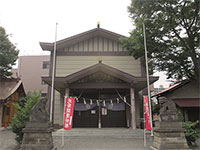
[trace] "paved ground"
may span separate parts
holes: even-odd
[[[147,145],[148,146],[144,147],[143,138],[143,130],[134,130],[123,128],[107,128],[97,129],[93,128],[93,129],[82,128],[78,129],[77,128],[69,131],[64,131],[65,138],[64,139],[64,148],[62,148],[62,138],[63,130],[61,129],[53,133],[54,140],[54,144],[58,149],[77,150],[147,150],[152,143],[150,139],[150,134],[148,134],[147,139]]]
[[[58,130],[54,132],[53,133],[54,146],[57,147],[57,150],[145,150],[149,149],[150,145],[152,145],[152,140],[149,133],[147,136],[147,145],[145,148],[143,145],[143,130],[134,130],[122,128],[111,128],[93,129],[81,128],[79,129],[73,129],[69,131],[65,131],[64,134],[64,148],[62,148],[62,138],[63,130]],[[11,133],[13,132],[7,129],[1,128],[0,129],[0,150],[16,150],[15,134]],[[200,143],[200,138],[199,141]]]
[[[16,148],[15,134],[10,130],[8,129],[0,128],[0,150],[15,150]]]
[[[53,133],[54,146],[57,147],[57,150],[63,150],[61,149],[68,150],[144,150],[148,149],[149,145],[151,145],[151,141],[149,139],[149,135],[146,149],[143,145],[143,130],[138,130],[134,131],[130,129],[120,128],[111,128],[93,129],[81,128],[79,129],[73,129],[69,131],[65,131],[64,141],[64,148],[62,148],[62,138],[63,130],[61,129],[54,132]],[[12,133],[12,131],[6,129],[0,128],[0,150],[15,150],[16,144],[15,139],[14,141],[15,136],[16,135]]]

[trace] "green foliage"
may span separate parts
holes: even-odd
[[[32,107],[40,100],[40,95],[41,93],[34,92],[31,94],[30,92],[27,96],[20,99],[18,104],[15,105],[16,109],[17,107],[17,112],[14,117],[13,120],[12,124],[11,127],[12,125],[12,130],[16,135],[16,141],[20,144],[21,144],[23,137],[22,129],[25,128],[26,122],[29,121],[29,118]]]
[[[188,145],[191,149],[194,144],[195,146],[195,142],[199,137],[199,131],[198,127],[200,122],[199,121],[193,122],[189,121],[183,122],[184,120],[183,114],[182,113],[180,109],[178,107],[177,109],[178,121],[181,122],[182,122],[182,125],[184,129],[186,129],[185,135],[187,142]]]
[[[183,114],[180,108],[178,107],[177,106],[176,113],[177,111],[178,120],[179,122],[183,122],[184,120]]]
[[[190,78],[199,79],[200,75],[200,18],[199,20],[200,12],[200,0],[136,0],[132,0],[128,10],[136,28],[130,33],[130,37],[123,39],[122,40],[123,47],[127,48],[131,55],[137,59],[144,56],[143,24],[144,22],[146,29],[146,36],[147,42],[148,56],[151,60],[151,65],[153,70],[162,71],[166,71],[169,78],[181,80],[184,77]]]
[[[159,115],[160,111],[160,105],[158,104],[154,104],[153,107],[152,114],[155,115]]]
[[[12,67],[12,65],[15,65],[15,61],[16,61],[18,57],[18,53],[19,53],[15,46],[12,44],[8,38],[8,35],[6,33],[4,28],[0,26],[0,79],[5,78],[6,78],[12,75],[11,71],[10,71]]]
[[[193,147],[192,146],[197,144],[195,143],[196,141],[199,137],[199,133],[200,133],[198,128],[200,121],[197,120],[196,122],[192,122],[188,121],[189,122],[183,122],[183,128],[187,129],[186,130],[185,134],[187,142],[189,146],[189,147]]]

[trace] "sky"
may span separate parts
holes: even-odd
[[[43,52],[38,42],[55,42],[55,31],[56,23],[58,23],[57,32],[57,40],[59,40],[84,32],[92,29],[97,27],[97,22],[100,21],[100,27],[129,37],[129,32],[134,28],[133,23],[129,17],[129,12],[128,14],[127,8],[130,4],[132,0],[0,0],[0,26],[4,27],[8,35],[10,35],[10,39],[16,46],[20,51],[18,56],[31,55],[37,55],[50,54],[47,52]],[[165,82],[165,76],[161,73],[157,73],[161,78],[161,80],[154,85],[158,87],[161,83],[166,87],[168,87],[169,83]]]

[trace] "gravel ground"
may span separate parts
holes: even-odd
[[[15,140],[15,134],[9,129],[0,128],[0,150],[15,150],[17,145],[16,141]]]

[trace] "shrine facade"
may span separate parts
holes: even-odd
[[[77,98],[76,99],[73,123],[73,127],[103,128],[106,127],[129,127],[135,129],[140,127],[140,121],[143,116],[142,109],[143,108],[141,91],[146,87],[146,77],[143,65],[141,59],[134,59],[134,57],[129,55],[127,50],[121,46],[120,38],[124,38],[125,36],[103,29],[98,26],[97,28],[79,34],[56,42],[56,50],[55,88],[53,107],[53,122],[55,127],[62,127],[63,121],[63,112],[64,98],[69,96]],[[43,77],[41,79],[51,86],[52,78],[52,67],[53,59],[54,43],[47,43],[41,42],[40,45],[43,50],[51,52],[50,61],[50,69],[49,76]],[[154,77],[150,76],[150,85],[158,79],[158,77]],[[49,88],[49,97],[51,92]]]

